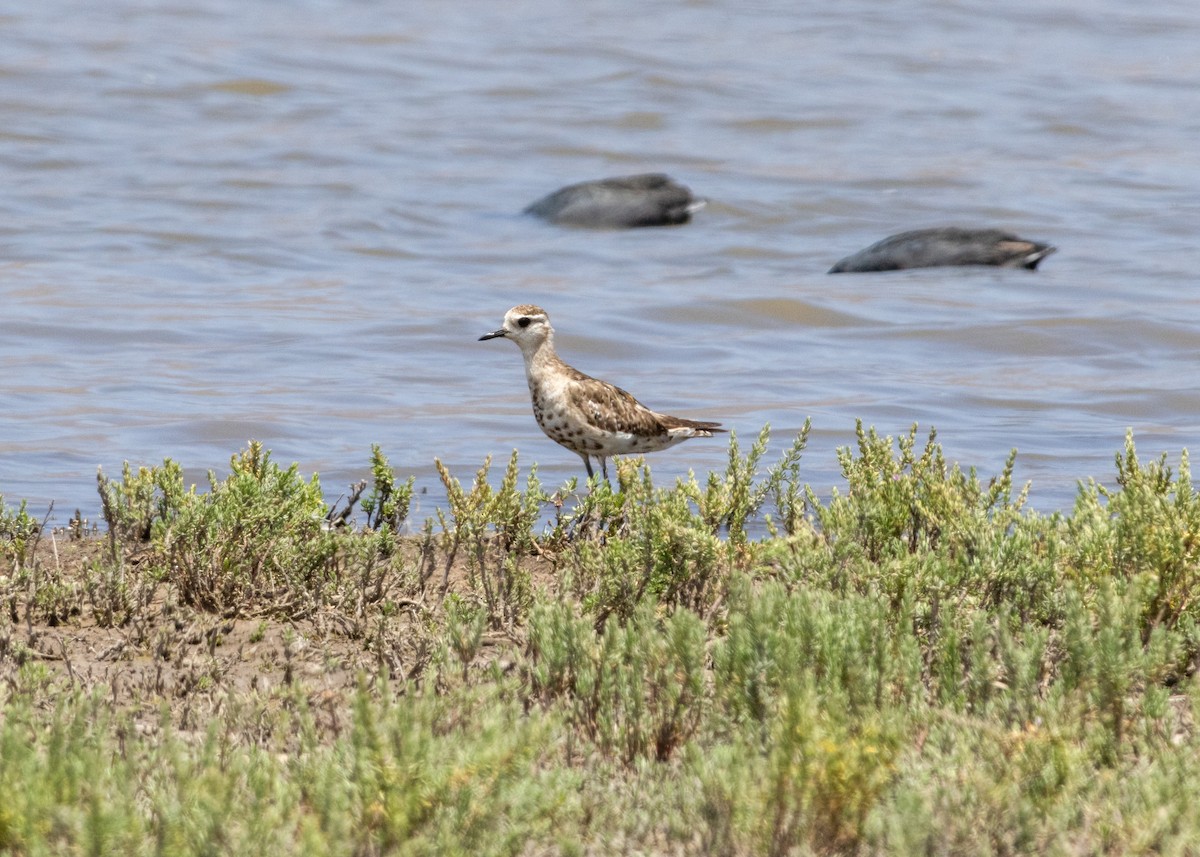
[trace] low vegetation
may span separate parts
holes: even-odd
[[[807,428],[771,463],[766,429],[745,452],[733,437],[725,471],[660,486],[640,459],[618,460],[615,481],[547,488],[513,456],[499,475],[486,462],[466,484],[439,463],[447,504],[424,522],[409,520],[414,482],[397,478],[379,447],[371,450],[370,479],[330,506],[317,479],[277,465],[258,443],[233,456],[228,475],[197,491],[175,461],[98,477],[106,532],[91,538],[81,520],[51,532],[24,507],[0,504],[0,854],[579,855],[621,853],[688,855],[1191,854],[1200,840],[1200,740],[1195,729],[1200,697],[1200,508],[1187,461],[1139,460],[1131,436],[1116,459],[1115,488],[1083,481],[1069,513],[1037,514],[1012,480],[1013,458],[990,480],[945,461],[935,435],[885,437],[859,426],[856,446],[838,452],[846,489],[821,499],[800,480]]]

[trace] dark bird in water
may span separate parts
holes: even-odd
[[[995,229],[969,229],[949,227],[914,230],[893,235],[841,260],[830,269],[829,273],[882,271],[939,266],[983,265],[1034,270],[1044,258],[1056,250],[1054,246],[1022,239],[1011,233]]]
[[[535,215],[555,224],[596,228],[625,228],[682,224],[690,221],[692,213],[705,205],[707,200],[695,198],[687,187],[677,183],[664,174],[642,174],[585,182],[567,186],[529,205],[523,213]]]

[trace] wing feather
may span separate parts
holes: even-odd
[[[666,434],[666,428],[655,413],[639,403],[633,395],[622,389],[603,381],[579,373],[572,381],[569,393],[570,403],[578,409],[592,427],[604,432],[652,437]]]

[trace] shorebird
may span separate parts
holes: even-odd
[[[1042,259],[1057,249],[1050,245],[1022,239],[1011,233],[996,229],[971,229],[947,227],[908,231],[891,236],[839,261],[828,273],[881,271],[940,266],[984,265],[1034,270]]]
[[[692,213],[706,205],[706,200],[695,198],[687,187],[679,184],[663,174],[642,174],[585,182],[564,187],[528,206],[523,213],[535,215],[556,224],[597,228],[624,228],[683,224],[690,220]]]
[[[554,350],[552,329],[546,311],[536,305],[519,305],[507,311],[501,328],[480,337],[479,341],[503,337],[516,343],[523,355],[535,419],[548,437],[583,458],[589,478],[594,476],[591,457],[599,459],[603,476],[608,479],[606,460],[612,455],[650,452],[665,449],[692,437],[711,437],[714,433],[726,431],[716,422],[691,420],[658,413],[647,408],[623,389],[580,372],[560,359]]]

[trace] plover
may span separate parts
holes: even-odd
[[[608,479],[606,459],[612,455],[643,453],[661,450],[693,437],[711,437],[714,433],[726,431],[716,422],[691,420],[658,413],[648,409],[623,389],[578,371],[560,359],[554,350],[552,329],[546,311],[536,305],[518,305],[506,313],[502,327],[480,337],[480,341],[503,337],[515,342],[523,354],[535,420],[548,437],[583,458],[589,477],[595,476],[590,458],[598,458],[604,478]]]
[[[855,272],[869,272],[940,266],[984,265],[1034,270],[1042,259],[1057,249],[1050,245],[1022,239],[1011,233],[996,229],[969,229],[948,227],[908,231],[893,235],[839,261],[828,273]]]
[[[564,187],[528,206],[523,213],[535,215],[556,224],[597,228],[624,228],[683,224],[690,220],[692,213],[705,205],[707,200],[695,198],[689,189],[662,174],[643,174],[585,182]]]

